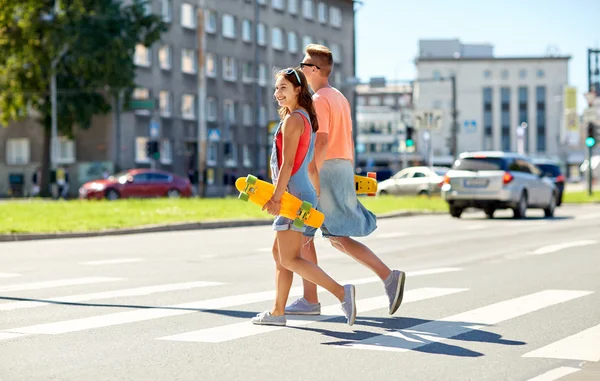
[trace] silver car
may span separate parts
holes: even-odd
[[[390,178],[379,183],[377,193],[381,195],[391,194],[392,195],[409,195],[413,196],[418,195],[427,195],[430,193],[440,195],[440,189],[444,176],[448,169],[443,167],[433,167],[433,172],[429,167],[421,166],[416,166],[403,169]]]
[[[453,217],[459,218],[465,208],[474,208],[483,209],[488,218],[492,218],[494,213],[498,209],[512,209],[515,218],[524,218],[527,208],[543,208],[546,217],[553,217],[556,205],[557,191],[553,182],[526,156],[510,153],[485,151],[465,153],[461,154],[445,177],[442,187],[442,197],[449,203],[450,213]]]

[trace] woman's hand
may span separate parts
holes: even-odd
[[[271,197],[263,207],[262,210],[265,211],[274,216],[278,216],[280,212],[281,208],[281,200],[274,197]]]

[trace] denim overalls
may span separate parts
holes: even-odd
[[[310,140],[307,152],[299,169],[291,177],[288,183],[287,191],[301,200],[309,202],[316,208],[317,206],[317,199],[316,192],[312,184],[308,175],[308,167],[314,156],[315,133],[312,129],[310,118],[306,112],[302,110],[296,110],[291,113],[300,113],[307,122],[308,120],[308,126],[305,122],[305,128],[310,128]],[[279,175],[279,165],[278,161],[276,140],[282,125],[281,121],[274,135],[270,164],[273,185],[276,185]],[[274,219],[273,227],[275,231],[291,230],[301,232],[305,232],[305,227],[301,228],[297,228],[293,226],[293,221],[284,217],[278,216]]]

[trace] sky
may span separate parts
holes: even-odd
[[[418,52],[418,39],[458,39],[463,43],[489,43],[494,45],[494,56],[545,56],[549,47],[563,55],[572,55],[569,65],[569,85],[577,87],[577,108],[580,113],[587,106],[583,93],[587,92],[587,48],[600,48],[600,0],[420,0],[362,0],[363,4],[356,13],[357,55],[357,75],[363,83],[372,77],[383,76],[389,79],[412,80],[415,76],[414,58]]]

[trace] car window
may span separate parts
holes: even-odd
[[[148,174],[144,173],[140,173],[133,176],[133,183],[144,183],[148,182]]]
[[[509,170],[512,171],[526,173],[531,173],[531,170],[528,162],[524,160],[520,159],[515,159],[509,166]]]
[[[528,162],[528,165],[530,172],[531,173],[537,176],[541,176],[542,172],[536,165],[531,162]]]
[[[490,170],[488,171],[506,170],[507,166],[505,159],[500,157],[470,157],[456,160],[452,168],[456,170],[479,171],[483,171]]]
[[[440,176],[444,176],[447,172],[447,170],[434,170],[435,173]]]
[[[160,183],[169,182],[170,178],[168,175],[159,173],[149,173],[148,176],[149,176],[149,180],[154,183]]]
[[[561,172],[559,166],[552,164],[537,164],[537,166],[546,176],[551,177],[556,177],[560,176]]]
[[[400,172],[393,176],[394,179],[402,179],[407,177],[410,173],[409,171],[402,171]]]
[[[427,176],[422,172],[416,172],[413,174],[413,178],[422,178]]]

